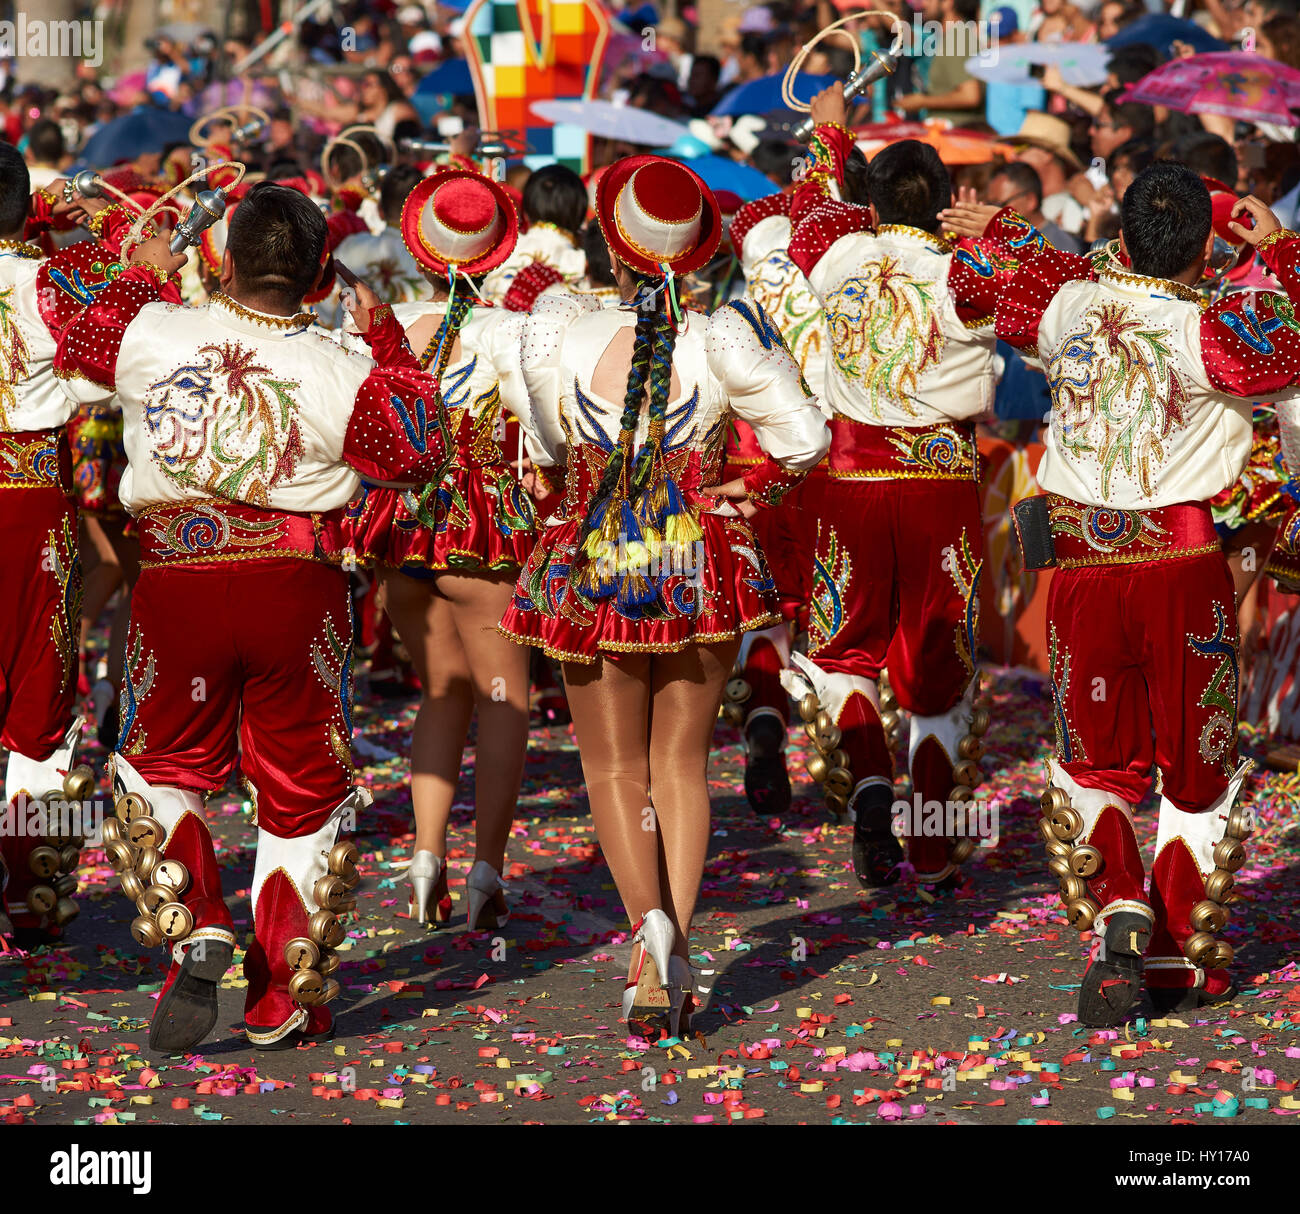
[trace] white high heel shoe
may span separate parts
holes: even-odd
[[[660,1014],[671,1010],[671,995],[667,988],[672,947],[675,941],[675,930],[669,917],[661,909],[655,908],[648,911],[635,927],[633,942],[641,944],[641,954],[634,971],[629,973],[622,1000],[622,1018],[627,1021],[636,1010]]]
[[[499,913],[495,906],[495,894],[505,891],[505,883],[495,869],[485,861],[476,861],[467,878],[467,899],[468,907],[466,928],[471,931],[480,925],[485,928],[503,928],[509,921],[509,912]]]
[[[408,913],[411,919],[420,923],[445,922],[450,918],[451,908],[450,896],[446,894],[435,903],[434,897],[443,881],[445,860],[431,851],[423,850],[414,853],[408,871],[410,890]]]

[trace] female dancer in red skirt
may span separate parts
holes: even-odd
[[[471,718],[477,711],[475,861],[467,880],[467,927],[503,927],[508,917],[501,872],[523,768],[528,726],[527,654],[503,639],[494,626],[510,601],[515,578],[536,539],[533,508],[497,442],[505,408],[519,416],[527,434],[532,428],[519,369],[521,315],[483,304],[472,281],[503,262],[514,247],[518,232],[515,208],[499,185],[472,171],[447,170],[421,181],[405,202],[401,225],[404,239],[434,288],[434,299],[392,307],[422,365],[434,370],[456,439],[455,456],[441,479],[417,493],[367,484],[349,509],[351,540],[359,563],[377,565],[386,608],[419,676],[423,698],[413,727],[411,792],[416,822],[415,850],[409,871],[412,917],[424,922],[447,921],[451,911],[445,863],[447,826]]]
[[[616,163],[601,176],[596,207],[625,305],[588,311],[572,298],[541,302],[524,324],[523,373],[549,459],[566,464],[565,506],[540,529],[537,546],[521,574],[501,631],[561,660],[596,830],[634,930],[635,948],[622,1004],[625,1020],[667,1013],[670,1033],[686,1032],[691,1008],[688,938],[710,835],[706,770],[714,724],[741,633],[779,622],[773,580],[746,518],[754,509],[773,505],[817,463],[828,446],[828,429],[793,360],[762,309],[744,298],[707,315],[681,312],[677,281],[710,261],[720,239],[721,218],[714,196],[692,170],[657,156],[634,156]],[[768,457],[739,480],[718,486],[731,412],[751,423]]]

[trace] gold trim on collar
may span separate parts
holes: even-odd
[[[1159,290],[1171,293],[1180,300],[1197,303],[1203,310],[1207,305],[1198,292],[1184,284],[1170,280],[1107,267],[1098,273],[1099,280],[1104,281],[1108,280],[1150,292]]]
[[[316,322],[316,315],[311,312],[301,312],[291,317],[276,316],[247,308],[222,292],[217,292],[210,298],[210,304],[218,307],[242,319],[268,328],[288,330],[305,327]]]
[[[44,257],[44,253],[39,247],[23,241],[14,239],[0,239],[0,253],[11,252],[21,257],[35,259]]]
[[[953,246],[943,238],[913,226],[903,224],[887,223],[879,226],[876,230],[876,235],[893,234],[907,236],[921,241],[938,252],[946,254],[953,252]]]

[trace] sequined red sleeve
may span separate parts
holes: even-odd
[[[729,231],[732,246],[738,254],[742,252],[746,236],[762,220],[775,216],[789,216],[794,196],[784,193],[775,193],[744,204],[736,212],[732,220]]]
[[[564,277],[557,269],[541,260],[532,262],[520,269],[513,279],[502,301],[502,306],[511,311],[530,312],[539,295],[550,286],[564,282]]]
[[[24,232],[24,239],[30,241],[56,226],[61,226],[65,229],[71,226],[70,222],[60,225],[53,214],[53,208],[57,202],[55,195],[46,188],[35,190],[31,196]]]
[[[333,211],[327,218],[327,248],[332,254],[347,237],[369,230],[365,221],[355,210],[344,210]]]
[[[369,329],[362,335],[377,363],[357,392],[345,439],[343,459],[369,481],[390,484],[420,484],[441,478],[448,454],[446,415],[436,381],[419,364],[410,349],[403,330],[386,304],[373,312]]]
[[[144,306],[161,300],[161,271],[146,265],[132,265],[93,294],[93,301],[86,306],[58,334],[58,348],[54,361],[54,372],[65,384],[65,390],[76,399],[98,399],[115,388],[118,355],[126,329]]]
[[[791,259],[807,277],[836,241],[847,235],[870,230],[870,216],[867,207],[843,202],[833,197],[830,191],[830,182],[843,183],[845,162],[853,146],[852,134],[842,127],[823,124],[816,127],[810,146],[814,160],[793,194],[789,212],[792,225],[792,234],[789,249]]]
[[[1259,245],[1260,256],[1286,290],[1287,294],[1251,290],[1235,292],[1206,310],[1200,321],[1201,356],[1210,382],[1223,392],[1245,398],[1277,394],[1300,385],[1300,321],[1295,312],[1300,299],[1300,272],[1296,271],[1300,253],[1300,234],[1279,230]]]

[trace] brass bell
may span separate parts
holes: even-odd
[[[63,791],[67,797],[77,801],[86,801],[93,795],[95,787],[95,778],[93,770],[89,765],[79,764],[66,774],[63,783]]]
[[[49,844],[60,850],[78,841],[77,837],[72,831],[52,830],[47,834],[46,839]]]
[[[729,702],[723,705],[722,710],[723,719],[729,724],[735,727],[743,725],[745,717],[744,710],[734,703]]]
[[[346,938],[346,931],[336,915],[326,910],[319,910],[309,918],[309,934],[312,940],[321,945],[331,948],[337,947]]]
[[[1225,838],[1215,845],[1212,858],[1217,868],[1223,870],[1234,873],[1244,865],[1247,857],[1243,843],[1236,839]]]
[[[1069,865],[1072,872],[1080,878],[1087,879],[1096,875],[1102,870],[1104,860],[1102,853],[1097,848],[1090,845],[1081,845],[1073,850],[1069,857]]]
[[[1223,930],[1231,916],[1227,908],[1207,899],[1197,902],[1192,908],[1190,914],[1191,925],[1199,932],[1215,933]]]
[[[325,909],[337,912],[340,904],[347,898],[347,888],[338,876],[331,874],[326,874],[315,881],[313,888],[313,895],[318,906]]]
[[[819,704],[817,696],[811,692],[804,695],[800,701],[798,709],[801,720],[806,723],[815,721],[819,710]]]
[[[1046,846],[1046,851],[1049,857],[1058,857],[1064,860],[1067,860],[1072,850],[1071,845],[1058,839],[1053,836],[1049,843]]]
[[[110,843],[123,838],[121,822],[115,817],[104,819],[101,828],[101,842],[106,846]]]
[[[80,912],[80,907],[72,898],[65,896],[59,898],[52,913],[52,917],[55,924],[60,927],[65,926],[77,917]]]
[[[1231,963],[1234,956],[1234,951],[1231,945],[1225,940],[1216,940],[1214,951],[1204,964],[1209,969],[1226,969]]]
[[[815,719],[816,728],[819,735],[823,735],[834,726],[835,722],[827,711],[821,709],[818,713]]]
[[[974,790],[970,786],[958,784],[953,787],[950,794],[949,800],[955,804],[964,805],[975,800]]]
[[[895,694],[892,690],[892,686],[885,680],[882,673],[882,677],[880,681],[878,695],[881,708],[885,710],[892,709],[897,707],[897,698]]]
[[[47,845],[39,845],[31,850],[28,855],[28,867],[35,876],[46,879],[54,877],[59,870],[59,852]]]
[[[818,746],[824,753],[833,751],[839,747],[842,740],[842,731],[838,726],[833,725],[824,732],[819,731],[817,742]]]
[[[312,1006],[320,1002],[323,991],[324,980],[314,968],[297,971],[290,980],[288,986],[290,996],[297,1002],[306,1006]]]
[[[157,923],[152,917],[141,915],[133,920],[130,927],[131,935],[144,947],[151,948],[161,944],[164,938],[163,934]]]
[[[962,738],[958,745],[958,753],[961,758],[976,762],[985,754],[986,750],[980,738],[971,733]]]
[[[894,734],[898,727],[900,722],[899,714],[895,711],[890,710],[880,713],[880,719],[882,727],[887,734]]]
[[[133,867],[136,855],[135,849],[123,839],[118,839],[106,844],[105,851],[108,861],[115,871],[120,873]]]
[[[1057,809],[1070,807],[1070,800],[1065,791],[1054,786],[1050,786],[1040,797],[1040,805],[1043,815],[1049,819]]]
[[[183,893],[189,884],[189,874],[184,864],[178,860],[166,859],[157,864],[151,873],[153,883],[167,888],[178,894]]]
[[[1206,881],[1205,888],[1206,897],[1210,900],[1219,903],[1226,903],[1233,890],[1235,882],[1232,874],[1222,869],[1216,869]]]
[[[826,756],[829,764],[832,768],[839,767],[850,769],[850,757],[847,751],[843,749],[836,749]]]
[[[323,977],[328,977],[339,969],[341,962],[340,954],[332,950],[323,950],[320,959],[319,963],[316,967]]]
[[[133,903],[137,903],[147,887],[138,875],[133,872],[125,872],[120,875],[120,887],[123,894]]]
[[[971,734],[980,737],[986,733],[991,723],[990,715],[987,709],[982,707],[976,707],[972,713],[969,728]]]
[[[1049,860],[1048,869],[1052,874],[1059,881],[1072,874],[1068,858],[1065,856],[1058,855],[1053,857]]]
[[[156,913],[156,920],[164,937],[174,942],[185,939],[194,929],[194,918],[189,908],[178,902],[170,901],[163,904]]]
[[[75,874],[67,873],[59,876],[53,884],[56,895],[61,897],[73,895],[79,885]]]
[[[294,971],[306,970],[315,968],[320,960],[321,954],[318,945],[313,941],[304,937],[297,937],[292,939],[284,946],[284,962]]]
[[[80,848],[70,843],[63,846],[59,852],[59,871],[66,873],[74,871],[78,866],[80,859]]]
[[[976,848],[976,842],[970,838],[962,838],[953,845],[949,855],[950,862],[957,865],[964,864],[973,854]]]
[[[143,797],[135,793],[127,793],[115,802],[115,813],[117,817],[123,824],[127,824],[138,817],[148,816],[150,812],[150,807]]]
[[[350,840],[344,840],[336,843],[328,854],[327,865],[329,871],[341,876],[346,876],[354,870],[359,859],[359,853],[356,843]]]
[[[953,783],[965,785],[975,788],[981,784],[984,773],[976,762],[969,760],[962,760],[953,767]]]
[[[753,692],[749,682],[742,678],[731,678],[725,685],[724,693],[727,700],[733,703],[739,704],[748,700]]]
[[[819,784],[825,781],[830,769],[827,759],[822,754],[812,754],[806,759],[805,767],[808,774],[812,780]]]
[[[1091,928],[1099,909],[1094,901],[1087,898],[1082,898],[1067,904],[1065,911],[1066,919],[1069,924],[1081,932]]]
[[[853,787],[853,781],[851,773],[843,768],[832,768],[826,776],[826,786],[829,791],[841,793],[847,795]]]
[[[1082,879],[1071,874],[1060,879],[1060,891],[1062,899],[1067,904],[1087,897],[1089,892],[1087,882]]]
[[[337,980],[330,978],[325,978],[323,982],[319,1003],[325,1004],[333,1000],[339,995],[341,988]]]
[[[1070,842],[1077,838],[1082,831],[1083,823],[1081,815],[1074,808],[1068,807],[1058,808],[1051,814],[1051,823],[1053,831],[1057,838],[1066,842]]]
[[[1229,814],[1225,831],[1225,837],[1243,840],[1249,838],[1253,832],[1253,812],[1245,805],[1235,805]]]
[[[157,847],[149,846],[138,850],[135,861],[135,870],[144,880],[149,880],[154,871],[163,861],[162,853]]]
[[[125,832],[127,839],[137,848],[160,848],[166,836],[165,829],[159,821],[151,816],[145,815],[130,820]]]
[[[1214,953],[1217,942],[1214,936],[1206,932],[1196,932],[1185,941],[1184,950],[1187,957],[1197,966],[1202,966]]]
[[[43,884],[38,884],[30,888],[26,897],[27,908],[35,915],[43,915],[54,909],[58,900],[54,890],[50,886]]]
[[[824,796],[825,803],[830,811],[838,817],[842,817],[847,812],[848,800],[845,796],[839,793],[829,792]]]
[[[1051,826],[1050,819],[1046,817],[1040,817],[1038,820],[1038,826],[1041,837],[1046,844],[1050,844],[1058,841]]]
[[[814,745],[818,745],[818,733],[815,721],[804,722],[804,731],[806,736]]]
[[[142,893],[135,901],[142,914],[154,916],[160,907],[174,899],[174,891],[166,886],[155,884],[151,884],[144,889]]]

